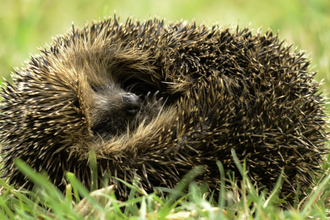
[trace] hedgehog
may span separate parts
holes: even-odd
[[[255,185],[271,191],[283,171],[283,184],[280,195],[289,199],[296,194],[303,195],[314,185],[312,175],[322,172],[323,155],[329,152],[325,143],[328,139],[326,128],[325,98],[319,91],[319,84],[314,79],[315,72],[309,69],[310,61],[302,51],[295,51],[270,30],[263,34],[253,34],[250,28],[222,28],[183,22],[165,24],[164,20],[156,18],[142,22],[129,18],[122,24],[116,16],[78,28],[73,25],[71,31],[54,39],[51,45],[45,47],[38,56],[32,56],[23,68],[16,68],[13,77],[13,83],[6,82],[1,93],[0,134],[3,178],[16,187],[32,188],[34,184],[18,170],[14,163],[16,158],[23,160],[37,172],[45,171],[53,184],[63,190],[68,183],[65,177],[65,172],[72,172],[90,190],[92,186],[89,152],[95,153],[99,183],[106,181],[115,185],[119,198],[127,198],[128,190],[117,178],[130,182],[138,177],[140,187],[151,193],[158,187],[173,188],[193,167],[202,166],[206,171],[196,177],[194,181],[207,183],[211,192],[219,195],[221,175],[216,164],[219,160],[226,171],[232,171],[238,179],[241,175],[235,164],[232,152],[234,151],[241,163],[245,162],[248,175]]]

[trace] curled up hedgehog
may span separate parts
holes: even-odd
[[[325,99],[319,92],[319,84],[314,81],[314,73],[309,68],[309,61],[302,52],[291,51],[291,46],[287,46],[269,31],[263,35],[259,33],[253,35],[248,28],[235,30],[181,23],[164,24],[164,20],[157,19],[140,22],[129,19],[121,25],[115,17],[78,29],[74,27],[66,35],[57,37],[50,47],[41,50],[42,54],[31,58],[24,68],[14,70],[13,85],[7,82],[1,94],[3,98],[0,115],[0,133],[3,174],[10,184],[32,188],[33,184],[15,167],[15,158],[20,158],[38,172],[46,171],[51,181],[62,190],[66,185],[65,171],[73,172],[87,188],[91,187],[91,171],[89,163],[89,151],[95,151],[99,181],[103,181],[106,174],[111,173],[109,183],[115,185],[119,197],[125,198],[128,194],[126,187],[112,177],[117,177],[129,182],[136,178],[140,179],[139,185],[150,192],[156,187],[174,187],[188,171],[199,165],[205,167],[205,172],[196,177],[196,181],[207,183],[212,191],[219,193],[220,172],[215,162],[220,161],[226,171],[230,170],[240,176],[232,155],[233,149],[241,162],[245,161],[248,175],[255,184],[271,191],[283,169],[282,195],[292,198],[299,184],[300,194],[313,185],[311,174],[320,172],[323,155],[329,152],[325,145],[327,140],[326,127]]]

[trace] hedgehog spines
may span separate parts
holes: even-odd
[[[14,158],[18,157],[25,161],[37,171],[46,170],[54,184],[63,188],[66,183],[64,176],[65,171],[73,172],[88,188],[91,184],[88,153],[91,149],[96,153],[100,182],[107,171],[127,182],[139,176],[141,186],[149,190],[157,186],[173,187],[192,168],[199,165],[206,167],[206,173],[198,177],[197,181],[206,181],[213,190],[220,178],[216,161],[221,161],[225,169],[238,173],[231,153],[234,149],[241,162],[246,161],[249,177],[258,185],[271,189],[284,168],[283,195],[287,195],[301,185],[304,189],[312,185],[310,171],[319,172],[323,154],[329,153],[323,142],[327,140],[325,130],[327,118],[324,108],[325,99],[318,92],[319,85],[313,80],[314,74],[309,68],[310,62],[302,52],[291,52],[291,46],[287,46],[270,31],[253,35],[249,28],[232,30],[228,28],[222,29],[215,26],[208,28],[204,25],[177,23],[164,24],[164,20],[154,19],[143,22],[128,20],[123,25],[114,17],[82,28],[72,27],[72,31],[54,40],[53,45],[42,50],[42,54],[32,58],[25,68],[16,70],[14,84],[7,84],[2,93],[3,100],[0,117],[0,138],[4,145],[2,152],[4,156],[4,174],[12,184],[21,185],[26,181],[14,165]],[[125,188],[118,183],[118,192],[123,198],[126,194]]]

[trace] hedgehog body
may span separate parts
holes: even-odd
[[[129,181],[136,177],[140,178],[140,185],[149,191],[158,186],[174,187],[187,172],[198,165],[204,165],[206,172],[195,179],[206,182],[218,193],[220,174],[215,161],[220,161],[226,170],[231,170],[240,176],[230,151],[234,150],[241,162],[245,160],[249,176],[255,184],[271,190],[284,168],[284,184],[282,188],[284,195],[294,192],[299,183],[303,189],[312,186],[311,172],[319,172],[323,154],[328,153],[324,143],[327,139],[325,132],[326,120],[323,97],[318,93],[319,85],[313,79],[314,73],[309,70],[309,62],[301,52],[293,52],[271,32],[253,35],[248,28],[241,30],[222,29],[215,27],[209,28],[203,25],[176,23],[164,25],[164,21],[156,19],[141,23],[129,20],[123,25],[115,18],[92,24],[82,29],[73,28],[71,32],[54,40],[53,45],[43,50],[40,56],[32,57],[25,68],[15,70],[13,86],[9,82],[3,90],[0,120],[4,176],[8,178],[9,183],[29,188],[33,186],[14,164],[14,158],[20,158],[38,171],[45,170],[54,184],[62,189],[67,184],[64,175],[66,171],[73,172],[86,187],[91,187],[91,172],[89,166],[89,151],[95,151],[100,182],[108,171],[113,176]],[[125,198],[126,188],[111,177],[110,183],[116,183],[119,194]]]

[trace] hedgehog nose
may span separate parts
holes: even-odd
[[[123,108],[126,112],[127,114],[131,115],[135,115],[140,109],[141,102],[140,97],[132,93],[126,93],[122,95],[123,104]]]

